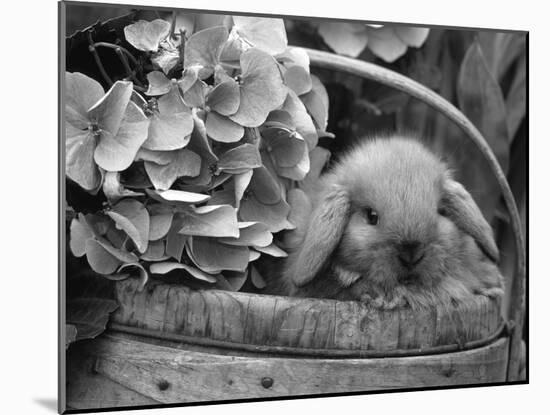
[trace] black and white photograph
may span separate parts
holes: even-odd
[[[505,387],[528,384],[527,250],[529,114],[528,109],[529,32],[501,27],[467,27],[338,18],[233,12],[229,2],[226,10],[171,8],[161,6],[60,1],[59,6],[59,390],[59,413],[156,408],[202,404],[260,401],[470,387]]]

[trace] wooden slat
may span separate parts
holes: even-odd
[[[115,324],[146,329],[163,334],[174,334],[199,339],[201,344],[209,340],[232,343],[236,348],[240,345],[335,350],[393,351],[413,349],[425,349],[441,346],[466,343],[484,339],[495,333],[501,322],[499,302],[483,296],[474,296],[466,302],[413,311],[406,307],[393,310],[380,310],[359,302],[311,299],[249,294],[215,290],[195,290],[182,286],[150,283],[143,291],[138,291],[139,282],[133,278],[117,283],[117,298],[122,307],[114,313],[112,320]]]
[[[508,352],[508,339],[502,338],[485,347],[461,352],[428,356],[374,359],[303,359],[276,357],[266,357],[260,354],[239,356],[212,354],[207,347],[201,352],[187,350],[181,345],[177,348],[154,345],[111,334],[98,339],[93,354],[97,359],[96,370],[105,377],[150,399],[164,403],[179,403],[218,400],[302,395],[419,387],[461,385],[501,382],[505,381]],[[272,387],[265,387],[262,383],[263,378],[270,378],[273,382]]]

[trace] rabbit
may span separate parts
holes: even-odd
[[[302,241],[288,254],[278,285],[278,293],[283,295],[360,301],[379,308],[390,309],[407,305],[413,308],[426,307],[436,304],[454,304],[475,294],[497,297],[503,295],[503,281],[497,265],[499,254],[491,229],[472,197],[461,184],[454,180],[451,171],[445,163],[416,138],[394,135],[362,142],[342,157],[339,162],[320,178],[310,195],[312,210],[302,218],[303,226],[296,230]]]

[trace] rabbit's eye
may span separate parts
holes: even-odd
[[[447,216],[448,212],[447,211],[444,207],[438,207],[437,212],[439,215],[443,216]]]
[[[379,221],[379,217],[378,213],[371,208],[366,208],[365,210],[365,214],[367,221],[370,225],[377,225]]]

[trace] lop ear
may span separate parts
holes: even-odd
[[[447,178],[444,183],[444,194],[442,199],[442,203],[447,215],[455,224],[459,229],[473,237],[476,242],[483,252],[494,262],[498,262],[499,256],[499,252],[496,244],[494,240],[492,228],[484,218],[482,213],[472,197],[462,185],[452,179]]]
[[[347,192],[340,188],[335,186],[320,199],[317,206],[313,209],[312,217],[308,225],[304,240],[291,269],[292,275],[292,279],[295,285],[302,286],[312,281],[321,270],[338,244],[341,238],[349,216],[350,204]]]

